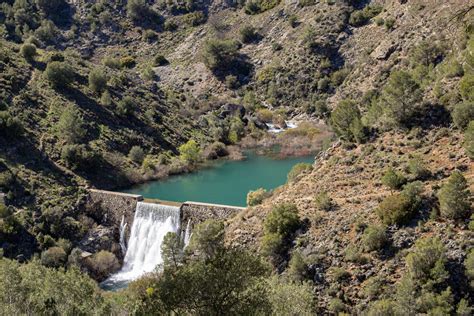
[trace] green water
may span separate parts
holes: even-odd
[[[294,165],[301,162],[314,163],[314,156],[283,159],[279,159],[247,153],[247,159],[240,161],[220,161],[215,163],[209,168],[203,169],[195,173],[173,176],[165,180],[150,182],[133,188],[127,191],[128,193],[139,194],[147,198],[181,202],[191,201],[241,206],[245,206],[247,193],[258,188],[273,189],[285,183],[287,174]]]

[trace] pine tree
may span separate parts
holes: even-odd
[[[438,197],[440,205],[440,212],[442,216],[451,219],[460,219],[468,217],[471,209],[469,198],[470,196],[470,192],[465,177],[458,171],[454,171],[449,178],[446,184],[445,183],[438,193]]]

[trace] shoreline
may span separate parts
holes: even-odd
[[[215,164],[221,162],[246,160],[245,152],[252,151],[259,156],[265,156],[275,159],[281,160],[316,155],[324,146],[324,142],[331,139],[333,135],[328,126],[321,124],[314,124],[314,122],[302,121],[297,126],[289,128],[277,133],[273,133],[268,130],[262,131],[264,134],[258,138],[248,135],[241,139],[238,144],[226,146],[227,155],[213,159],[206,159],[193,166],[184,164],[177,156],[171,163],[156,166],[153,173],[142,173],[140,178],[125,185],[116,186],[108,189],[122,191],[151,182],[165,180],[173,176],[189,174],[210,168]]]

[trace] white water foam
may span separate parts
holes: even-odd
[[[271,133],[280,133],[288,129],[293,129],[299,126],[294,122],[290,121],[286,121],[286,128],[279,128],[274,125],[274,124],[269,123],[265,124],[268,126],[268,132]]]
[[[118,285],[127,283],[138,278],[146,273],[154,271],[157,266],[163,262],[161,251],[161,245],[166,234],[170,232],[178,233],[180,222],[180,214],[179,207],[148,203],[142,202],[138,202],[127,248],[123,266],[121,270],[102,283],[106,287],[114,288],[116,284]]]

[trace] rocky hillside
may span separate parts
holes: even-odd
[[[434,216],[432,211],[438,207],[436,193],[454,170],[461,170],[466,177],[471,193],[474,189],[474,166],[461,147],[461,135],[450,129],[436,129],[408,135],[397,133],[388,133],[370,144],[348,147],[338,143],[317,157],[312,170],[304,172],[294,181],[278,189],[259,206],[251,208],[230,222],[228,228],[228,239],[233,244],[259,248],[263,234],[263,223],[274,206],[283,203],[293,203],[297,206],[300,217],[307,221],[307,227],[297,235],[291,253],[300,253],[306,258],[311,279],[317,294],[317,301],[321,308],[327,309],[331,300],[338,298],[344,302],[352,313],[359,313],[367,308],[368,303],[378,298],[388,297],[401,277],[406,273],[405,255],[413,250],[415,241],[427,236],[437,236],[446,247],[451,277],[449,283],[459,297],[467,296],[469,287],[463,275],[463,263],[468,249],[472,248],[472,230],[468,229],[468,221],[455,222]],[[363,251],[366,244],[364,232],[368,226],[383,225],[376,211],[381,201],[396,193],[382,184],[381,179],[389,167],[406,174],[410,181],[417,179],[411,168],[414,159],[421,159],[429,175],[422,180],[422,201],[415,216],[404,225],[393,225],[386,228],[387,240],[383,249],[376,251]],[[324,209],[317,199],[324,192],[331,200],[331,207]],[[337,281],[333,275],[335,268],[348,272],[347,279]],[[367,294],[368,288],[374,281],[381,282],[375,293]],[[289,257],[279,263],[279,269],[285,270]]]
[[[0,2],[0,189],[3,202],[0,206],[0,244],[5,256],[23,260],[38,252],[58,259],[58,266],[65,266],[72,249],[102,222],[83,207],[86,187],[115,188],[198,168],[201,161],[227,155],[230,145],[283,144],[284,152],[292,152],[291,143],[303,153],[318,147],[329,125],[339,140],[317,158],[311,170],[299,165],[303,173],[293,172],[288,184],[262,197],[263,202],[227,224],[229,242],[261,251],[271,257],[276,271],[288,276],[296,270],[313,287],[320,313],[359,313],[379,298],[379,310],[409,305],[397,286],[410,281],[414,269],[405,255],[428,249],[443,258],[442,262],[428,262],[423,281],[416,279],[422,313],[454,313],[446,304],[472,303],[463,264],[471,245],[469,192],[473,190],[474,124],[474,49],[473,4],[469,1],[342,0],[154,1],[150,0],[78,1],[6,0]],[[297,230],[268,236],[266,217],[285,201],[282,213],[295,207],[300,220]],[[280,138],[268,136],[266,122],[285,127],[287,119],[305,121],[299,129]],[[450,183],[461,197],[454,204],[449,198]],[[117,268],[117,254],[104,254]],[[267,249],[284,244],[276,255]],[[451,215],[445,204],[460,212]],[[423,244],[424,237],[436,238]]]

